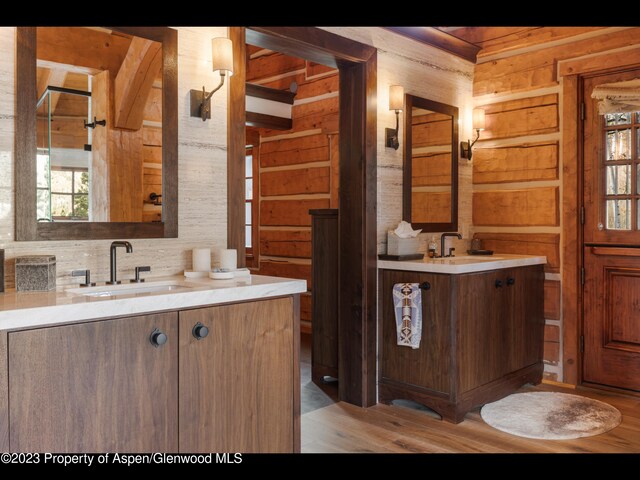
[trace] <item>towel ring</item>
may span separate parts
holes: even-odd
[[[431,286],[429,282],[422,282],[419,286],[420,289],[424,290],[428,290],[432,287]]]

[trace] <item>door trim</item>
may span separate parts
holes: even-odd
[[[377,185],[377,108],[376,104],[377,82],[377,49],[373,47],[312,27],[249,27],[245,29],[241,27],[230,27],[230,37],[234,39],[234,64],[243,60],[238,52],[245,52],[245,39],[252,44],[339,68],[340,72],[340,125],[339,302],[339,400],[366,407],[377,403],[376,375],[376,296],[377,290],[376,277],[377,230],[376,217]],[[246,72],[243,67],[231,77],[228,109],[235,114],[229,114],[228,144],[229,186],[228,194],[229,212],[234,211],[234,215],[228,215],[228,246],[244,252],[244,211],[237,208],[244,199],[244,188],[230,188],[244,183],[244,174],[237,165],[244,165],[244,113],[244,87]]]

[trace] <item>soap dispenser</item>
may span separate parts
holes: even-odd
[[[437,242],[435,236],[432,236],[431,239],[428,244],[428,257],[431,258],[435,258],[437,255]]]

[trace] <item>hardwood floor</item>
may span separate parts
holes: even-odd
[[[319,386],[312,382],[311,359],[311,334],[301,334],[300,355],[301,373],[300,377],[301,383],[301,412],[303,415],[307,413],[333,404],[337,401],[338,395],[337,382],[331,382]]]
[[[528,439],[511,435],[494,429],[483,422],[478,410],[471,412],[462,423],[456,425],[436,419],[427,412],[404,407],[379,404],[366,409],[341,402],[312,411],[302,416],[302,453],[374,452],[387,453],[450,453],[454,452],[479,453],[534,452],[542,453],[571,452],[580,453],[595,452],[640,453],[640,398],[592,390],[574,390],[544,384],[536,387],[524,387],[519,391],[556,391],[587,396],[607,402],[619,409],[623,416],[622,424],[607,433],[592,437],[561,441]]]

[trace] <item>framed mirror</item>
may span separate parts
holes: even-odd
[[[458,108],[407,94],[405,98],[405,128],[403,182],[403,218],[415,228],[420,228],[425,232],[457,231],[458,225]]]
[[[164,27],[18,27],[17,31],[16,74],[16,240],[114,239],[119,238],[169,238],[178,236],[177,101],[177,31]]]

